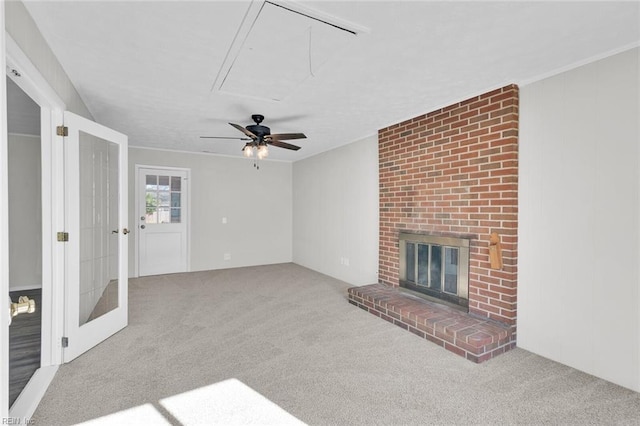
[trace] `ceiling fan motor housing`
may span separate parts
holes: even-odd
[[[258,143],[261,143],[264,137],[270,134],[270,128],[259,124],[264,120],[264,116],[260,114],[254,114],[250,117],[257,124],[253,125],[246,126],[246,129],[258,137]]]
[[[257,125],[250,125],[246,126],[246,129],[251,132],[259,138],[263,138],[265,136],[270,135],[270,128],[259,124],[255,124]]]

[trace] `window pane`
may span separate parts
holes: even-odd
[[[179,193],[171,193],[171,207],[181,207],[181,194]]]
[[[149,190],[157,190],[157,176],[155,175],[147,175],[146,178],[146,189]]]
[[[169,187],[170,177],[168,176],[159,176],[158,178],[159,186],[159,190],[165,191],[169,191],[170,188]]]
[[[181,221],[181,209],[179,208],[171,208],[171,223],[180,223]]]
[[[181,191],[181,177],[177,176],[172,176],[171,179],[171,191],[175,191],[177,192]]]
[[[156,192],[154,191],[147,191],[145,197],[145,201],[147,209],[148,208],[157,206]]]
[[[168,206],[166,207],[162,206],[158,208],[158,223],[170,223],[170,210]]]
[[[159,206],[168,207],[169,205],[170,197],[170,193],[167,191],[159,191],[158,194],[158,204]]]
[[[442,287],[441,282],[442,278],[441,275],[442,253],[442,246],[432,246],[431,254],[430,275],[431,280],[429,286],[431,288],[439,291]]]
[[[145,196],[146,200],[145,199],[146,207],[146,223],[157,223],[157,216],[156,212],[157,206],[156,191],[147,191]]]
[[[457,294],[458,268],[457,266],[458,262],[458,249],[450,247],[445,247],[445,285],[444,289],[445,291],[453,294]]]
[[[406,243],[406,280],[411,282],[415,282],[415,245],[412,243]]]
[[[418,279],[417,284],[425,286],[429,285],[428,284],[428,271],[429,249],[429,245],[418,244]]]
[[[148,224],[156,224],[158,223],[157,218],[157,213],[155,210],[151,212],[147,211],[145,222]]]

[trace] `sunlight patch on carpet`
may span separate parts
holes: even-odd
[[[183,426],[206,425],[279,425],[307,425],[237,379],[229,379],[224,381],[172,396],[159,401],[160,405],[168,411],[171,422],[150,403],[135,407],[77,424],[77,426],[93,426],[130,425],[136,424],[145,425],[170,425],[176,421]]]
[[[305,424],[272,402],[237,379],[229,379],[214,384],[180,394],[161,400],[160,404],[183,425],[211,424],[238,425],[301,425]]]
[[[78,426],[101,426],[124,425],[130,425],[139,424],[137,425],[151,424],[160,426],[172,424],[150,404],[145,404],[140,406],[135,407],[78,424]]]

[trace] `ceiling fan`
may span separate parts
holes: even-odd
[[[265,158],[268,154],[268,150],[267,145],[283,148],[296,151],[301,147],[284,142],[282,140],[303,139],[307,137],[302,133],[289,133],[271,134],[269,127],[260,124],[264,120],[264,116],[259,114],[254,114],[251,117],[255,124],[244,127],[233,123],[228,123],[248,137],[235,138],[231,137],[203,136],[200,138],[236,139],[248,141],[242,149],[243,153],[246,157],[252,157],[256,155],[258,159]]]

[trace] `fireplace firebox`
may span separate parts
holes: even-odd
[[[423,234],[405,233],[399,233],[399,282],[400,286],[455,305],[468,309],[469,245],[468,239]]]

